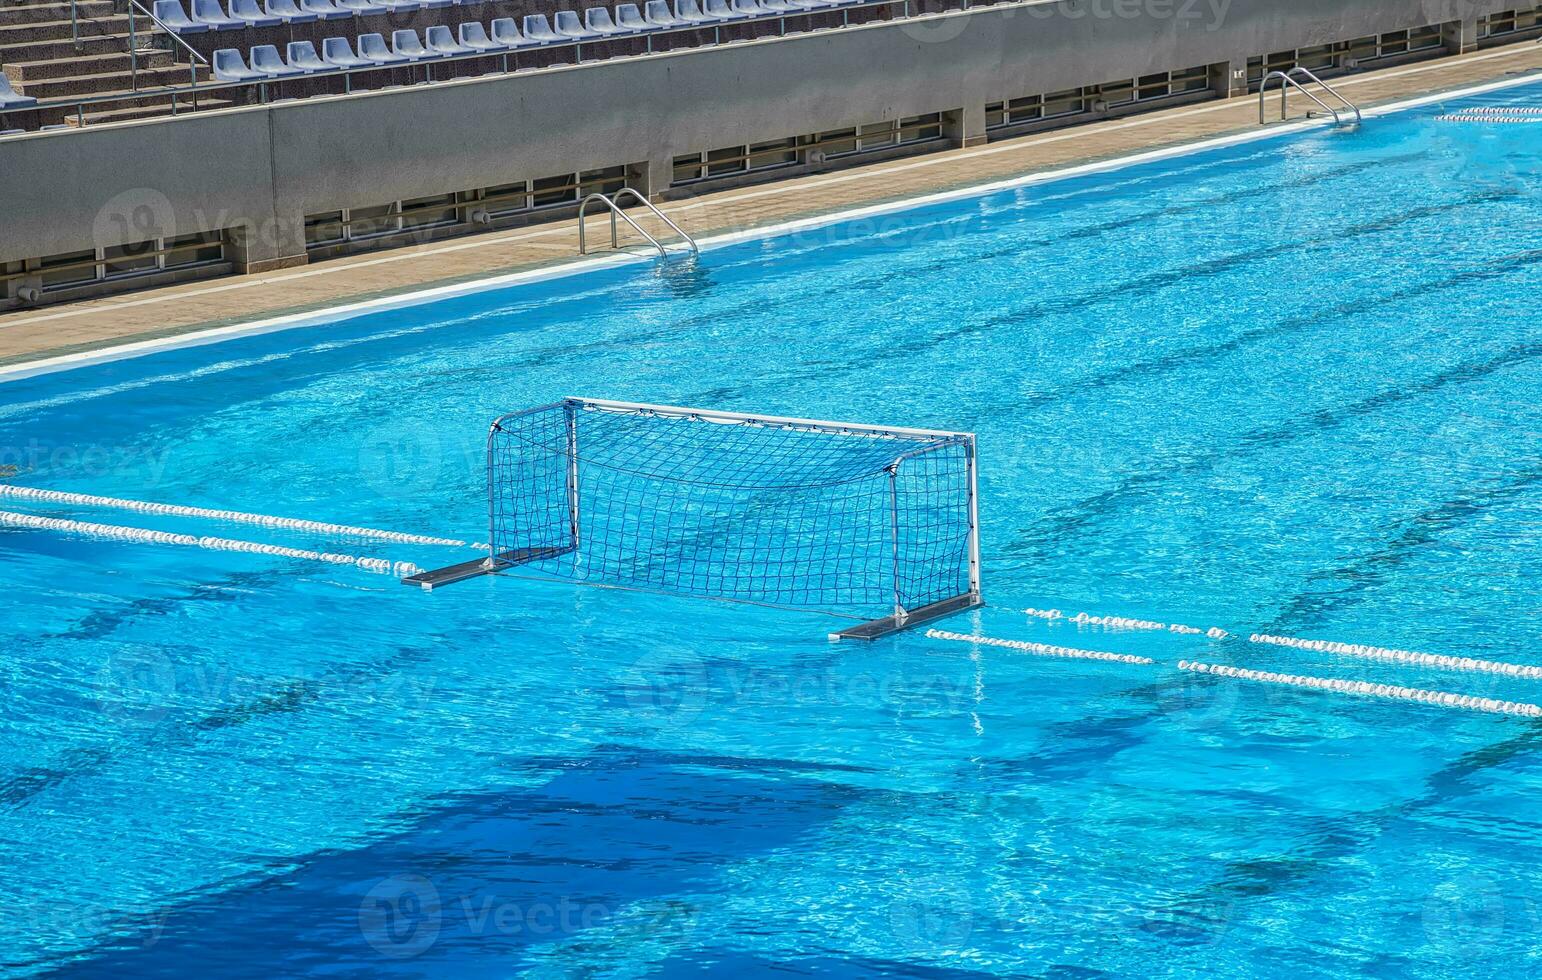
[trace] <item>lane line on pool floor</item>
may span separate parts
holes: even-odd
[[[1489,673],[1529,679],[1542,679],[1542,666],[1422,653],[1405,650],[1339,642],[1260,634],[1251,634],[1249,642],[1319,652],[1325,652],[1363,659],[1414,666]]]
[[[1179,670],[1240,680],[1394,700],[1407,701],[1488,713],[1537,718],[1542,718],[1542,707],[1535,704],[1477,697],[1446,692],[1359,681],[1271,672],[1182,660],[1177,665]]]

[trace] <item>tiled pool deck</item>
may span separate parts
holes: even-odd
[[[0,315],[0,366],[76,354],[494,276],[559,266],[577,260],[577,222],[566,220],[515,230],[485,233],[318,263],[310,266],[257,275],[222,278]],[[1127,117],[978,146],[745,188],[720,191],[668,204],[664,209],[693,236],[702,238],[820,216],[1258,129],[1256,95]],[[1336,79],[1332,84],[1364,108],[1542,70],[1542,45],[1521,44]],[[591,216],[591,240],[604,240],[603,216]]]

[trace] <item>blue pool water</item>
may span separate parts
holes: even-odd
[[[483,431],[494,415],[568,394],[977,431],[987,607],[949,628],[1154,657],[1156,666],[1072,662],[906,635],[867,645],[826,643],[827,620],[806,614],[506,579],[480,579],[429,596],[355,569],[1,530],[0,972],[76,976],[720,976],[1531,975],[1537,971],[1542,727],[1527,720],[1183,675],[1179,658],[1542,702],[1537,684],[1247,644],[1252,630],[1500,660],[1542,662],[1542,332],[1538,329],[1540,126],[1437,123],[1445,106],[1372,120],[1358,133],[1313,132],[725,248],[663,270],[638,265],[0,386],[0,445],[33,485],[481,539]],[[1244,639],[1122,632],[1028,619],[1027,606],[1220,626]],[[460,554],[218,526],[212,532],[442,565]],[[7,502],[13,510],[185,531],[189,521]],[[1510,89],[1473,102],[1542,106],[1535,90]]]

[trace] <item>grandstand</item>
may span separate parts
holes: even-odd
[[[1255,91],[1268,73],[1299,64],[1325,77],[1542,35],[1542,4],[1515,10],[1504,0],[1233,0],[1213,24],[1192,19],[1206,4],[1151,4],[1128,15],[1100,15],[1114,0],[78,0],[0,1],[0,169],[8,178],[0,251],[0,311],[224,274],[261,273],[351,253],[574,216],[585,196],[631,188],[650,201],[953,148]]]

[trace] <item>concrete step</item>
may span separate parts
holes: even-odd
[[[67,19],[5,25],[0,25],[0,51],[18,44],[39,41],[70,41],[72,37],[72,24]],[[127,34],[129,30],[129,19],[125,14],[78,21],[79,35],[83,38],[119,33]],[[141,31],[148,26],[146,17],[138,17],[135,31]]]
[[[103,111],[85,113],[84,118],[86,126],[166,116],[171,116],[171,102],[169,98],[164,98],[149,104],[114,108]],[[200,97],[198,101],[198,111],[228,107],[236,104],[233,100],[210,97]],[[185,114],[193,111],[190,103],[179,101],[178,114]],[[65,123],[72,126],[80,126],[79,119],[73,114],[64,119]]]
[[[70,3],[51,2],[10,5],[0,5],[0,25],[15,25],[59,21],[69,22],[71,14]],[[113,15],[115,11],[112,0],[78,0],[75,9],[79,18],[99,18]]]
[[[79,76],[104,75],[129,71],[136,62],[125,49],[114,53],[98,54],[28,62],[7,60],[3,70],[14,83],[29,87],[37,82]],[[174,64],[170,51],[140,52],[137,58],[137,68],[142,72],[148,69],[162,68]]]
[[[24,94],[42,100],[55,100],[78,96],[88,96],[131,90],[136,87],[128,71],[117,71],[105,73],[46,79],[27,83]],[[186,65],[168,65],[159,68],[141,69],[138,73],[138,89],[188,85],[191,79]],[[200,68],[199,81],[207,80],[206,70]]]
[[[5,65],[90,55],[124,52],[128,50],[129,35],[125,33],[82,37],[78,49],[67,35],[61,39],[39,40],[0,46],[0,57]],[[138,38],[142,46],[145,39]]]

